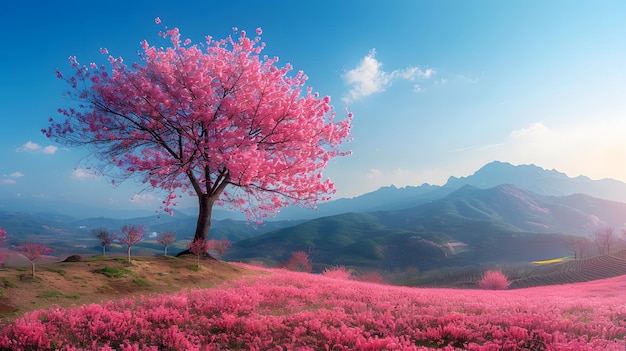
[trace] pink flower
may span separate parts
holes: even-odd
[[[257,35],[261,35],[262,34],[262,30],[260,27],[256,29],[256,33]]]
[[[110,53],[108,51],[108,49],[104,48],[100,48],[100,53],[102,54],[106,54]]]
[[[158,24],[162,23],[161,22],[161,19],[158,17],[155,18],[155,23]]]

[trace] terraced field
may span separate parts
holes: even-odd
[[[597,256],[584,259],[572,260],[559,263],[550,264],[533,270],[528,277],[523,278],[512,281],[510,288],[522,288],[546,285],[565,284],[590,281],[614,277],[622,275],[626,275],[626,252],[622,252],[610,255]]]

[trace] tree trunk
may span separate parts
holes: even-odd
[[[128,258],[128,262],[129,264],[132,263],[131,260],[131,248],[129,244],[128,247],[127,254]]]
[[[198,195],[199,207],[199,213],[197,221],[196,232],[195,230],[194,240],[207,240],[211,224],[211,218],[213,206],[215,202],[216,196],[211,196],[204,194]]]

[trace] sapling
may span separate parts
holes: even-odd
[[[103,256],[106,256],[106,246],[112,244],[115,239],[114,235],[110,233],[108,229],[102,227],[92,230],[92,232],[96,237],[99,241],[99,244],[102,248],[102,252]]]
[[[132,263],[131,260],[131,247],[144,239],[144,235],[143,232],[145,228],[141,226],[129,225],[124,225],[118,234],[118,240],[123,244],[127,244],[127,253],[128,263]]]
[[[161,232],[159,236],[160,237],[157,237],[156,241],[164,246],[164,256],[167,256],[167,248],[176,242],[176,233],[174,232]]]
[[[209,247],[208,241],[201,239],[194,239],[189,243],[188,247],[189,251],[193,253],[196,257],[197,259],[197,263],[196,268],[199,269],[200,267],[200,257],[205,254]]]
[[[34,280],[36,277],[35,271],[36,261],[41,257],[45,255],[50,255],[51,249],[42,243],[36,243],[29,240],[25,245],[18,246],[18,250],[31,262],[32,268],[32,276]]]

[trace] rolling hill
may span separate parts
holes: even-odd
[[[572,195],[564,197],[538,195],[509,184],[487,189],[465,186],[443,198],[402,210],[344,214],[320,218],[238,242],[232,248],[225,258],[235,260],[253,259],[282,262],[287,260],[291,252],[301,250],[310,252],[314,260],[322,267],[341,264],[356,267],[389,271],[413,266],[425,270],[449,266],[459,266],[503,262],[524,262],[568,255],[568,237],[588,235],[597,228],[619,225],[626,216],[626,204],[579,195]]]

